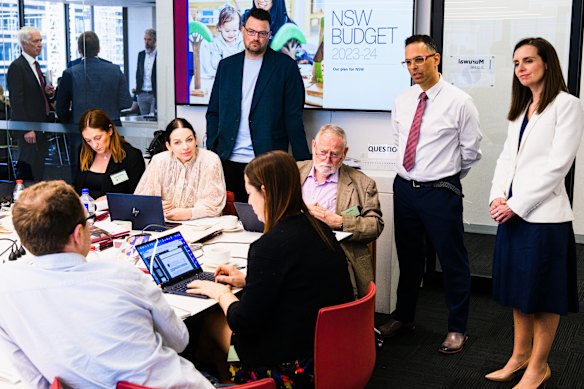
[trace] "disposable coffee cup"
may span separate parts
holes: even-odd
[[[228,263],[231,257],[230,254],[230,250],[226,248],[216,247],[208,247],[210,248],[205,248],[204,253],[205,260],[204,261],[205,264],[210,266],[214,266],[214,267]]]

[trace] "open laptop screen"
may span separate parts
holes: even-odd
[[[179,231],[174,233],[140,245],[135,248],[151,273],[154,279],[157,284],[164,284],[186,275],[193,271],[201,270],[201,267]],[[153,270],[150,269],[150,260],[154,252]]]

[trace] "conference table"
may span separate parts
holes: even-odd
[[[210,247],[219,247],[229,249],[231,258],[229,263],[246,272],[247,256],[249,245],[260,237],[261,233],[245,231],[242,227],[232,231],[222,230],[221,234],[203,243],[201,247],[192,241],[202,235],[207,230],[212,231],[221,230],[222,217],[216,218],[206,218],[188,222],[172,229],[161,232],[151,232],[153,238],[166,235],[179,230],[191,247],[195,256],[205,271],[214,271],[214,267],[210,266],[205,263],[204,249]],[[163,295],[177,315],[182,319],[197,315],[216,304],[216,300],[168,294]],[[0,349],[0,389],[9,388],[28,388],[26,384],[19,380],[18,375],[11,363],[8,355]],[[112,247],[101,251],[91,251],[87,257],[87,261],[132,261],[139,269],[145,269],[145,265],[136,257],[127,259],[120,255],[121,248]],[[9,212],[0,212],[0,238],[5,238],[17,240],[18,236],[14,231]],[[0,240],[0,253],[4,252],[0,257],[0,272],[3,266],[9,266],[14,261],[9,261],[10,247],[11,243],[7,240]],[[16,260],[20,262],[30,262],[32,257],[29,253]],[[132,231],[133,234],[140,231]]]

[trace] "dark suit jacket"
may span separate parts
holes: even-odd
[[[115,163],[112,157],[110,159],[106,171],[103,177],[102,185],[102,189],[100,193],[93,193],[92,196],[96,199],[108,193],[122,193],[133,194],[141,177],[145,170],[145,163],[141,151],[135,148],[128,143],[123,143],[122,146],[126,153],[126,157],[119,163]],[[82,189],[86,187],[86,178],[88,172],[78,170],[75,180],[75,189],[80,194]],[[115,186],[110,177],[111,175],[122,171],[125,170],[130,179]]]
[[[77,123],[85,111],[89,109],[98,108],[104,110],[115,124],[120,125],[120,111],[131,106],[133,101],[129,91],[126,79],[118,66],[95,57],[85,59],[79,64],[65,70],[61,79],[57,93],[57,113],[62,122],[69,123]],[[71,113],[68,109],[72,106]]]
[[[15,59],[11,64],[8,70],[7,77],[8,88],[10,95],[10,101],[12,112],[12,120],[36,122],[43,122],[47,121],[47,116],[45,110],[45,101],[44,94],[37,79],[25,57],[22,55]]]
[[[142,90],[144,75],[145,50],[139,52],[137,68],[136,75],[136,94],[142,93]],[[152,85],[152,91],[155,98],[156,96],[156,79],[157,81],[156,72],[156,57],[154,61],[151,77]]]
[[[298,160],[310,159],[310,156],[302,119],[304,106],[304,86],[296,62],[289,57],[268,48],[265,54],[253,95],[249,117],[249,123],[253,148],[256,156],[271,150],[281,150],[288,151],[288,145],[291,144],[294,157]],[[217,153],[221,159],[228,159],[232,152],[239,127],[241,111],[243,67],[245,52],[225,58],[219,63],[206,115],[207,123],[207,148]]]
[[[313,356],[316,319],[320,308],[352,301],[353,297],[348,271],[347,261],[343,252],[331,231],[321,223],[334,250],[328,248],[303,214],[284,219],[256,241],[250,245],[248,256],[248,269],[245,286],[240,301],[230,304],[227,313],[227,320],[233,332],[233,344],[244,366],[263,367]]]

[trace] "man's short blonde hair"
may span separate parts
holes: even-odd
[[[50,181],[38,183],[25,189],[21,194],[13,208],[12,215],[14,227],[22,243],[28,251],[37,256],[62,252],[76,226],[83,223],[85,219],[85,210],[78,195],[71,186],[61,181]]]

